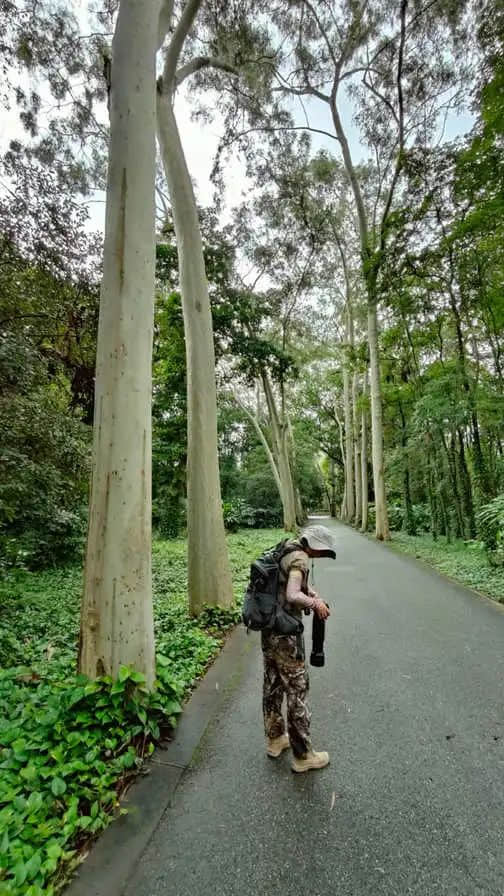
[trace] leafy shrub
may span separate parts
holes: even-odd
[[[43,569],[50,566],[54,567],[80,559],[83,555],[87,526],[87,508],[83,507],[73,511],[59,507],[53,507],[52,515],[41,521],[40,527],[31,527],[25,530],[17,537],[0,539],[0,545],[4,566],[23,566],[32,570]]]
[[[229,502],[224,502],[223,507],[224,521],[226,529],[231,532],[235,532],[240,528],[254,528],[254,511],[242,498],[236,498]]]
[[[283,522],[283,513],[281,508],[274,506],[270,508],[258,508],[254,509],[254,528],[262,529],[263,528],[275,528],[281,526]]]
[[[0,664],[5,667],[0,676],[0,896],[55,896],[77,858],[80,847],[108,824],[124,785],[135,774],[165,725],[174,726],[184,698],[218,651],[226,630],[239,618],[239,604],[252,560],[281,537],[278,531],[268,531],[243,533],[228,538],[236,604],[229,609],[206,608],[198,620],[189,618],[187,603],[187,543],[181,539],[153,544],[154,611],[157,649],[157,691],[147,694],[142,677],[130,669],[122,669],[116,682],[104,677],[94,683],[74,673],[82,575],[80,567],[35,572],[12,568],[0,581]]]
[[[260,507],[256,508],[249,505],[241,498],[237,498],[229,502],[223,502],[223,508],[225,527],[230,532],[235,532],[242,528],[252,528],[256,529],[273,528],[282,525],[283,515],[281,508],[275,507],[268,508]]]
[[[153,502],[152,513],[153,526],[159,538],[177,538],[185,528],[187,523],[187,518],[185,502],[180,497],[179,493],[174,493],[172,487],[161,487],[157,489]]]
[[[240,527],[239,513],[236,507],[236,502],[230,501],[232,502],[223,502],[223,515],[225,528],[229,532],[237,532]]]
[[[4,869],[2,893],[11,896],[35,896],[54,893],[54,887],[45,885],[61,863],[71,861],[83,837],[96,834],[107,824],[110,811],[117,807],[118,794],[126,780],[143,763],[136,747],[149,740],[148,753],[152,752],[152,737],[159,737],[159,720],[174,721],[180,710],[180,688],[163,676],[154,695],[147,693],[143,676],[126,667],[121,669],[117,681],[105,678],[92,682],[80,675],[68,684],[56,684],[52,680],[39,681],[30,670],[20,668],[0,673],[0,711],[2,718],[0,741],[0,831],[0,868]]]
[[[431,525],[431,519],[429,506],[425,504],[415,504],[413,507],[413,513],[417,531],[422,532],[429,532]]]
[[[404,509],[402,505],[395,504],[388,506],[388,516],[390,529],[394,531],[398,531],[402,529],[404,522]]]
[[[90,428],[83,423],[72,409],[68,387],[63,380],[32,389],[28,395],[16,394],[0,404],[0,428],[4,434],[0,472],[0,549],[4,565],[22,565],[34,569],[75,561],[81,557],[86,527],[86,509],[88,484]],[[0,383],[2,376],[2,367],[0,358]]]
[[[412,511],[414,524],[417,531],[421,531],[428,532],[430,527],[430,512],[427,505],[419,504],[413,506]],[[400,532],[404,526],[404,508],[402,504],[395,503],[388,505],[388,516],[390,529],[395,532]],[[368,531],[374,531],[376,518],[375,513],[375,505],[370,503],[368,511]]]
[[[482,507],[477,515],[478,534],[485,547],[490,562],[494,565],[499,566],[504,565],[504,492]]]
[[[202,613],[198,618],[198,622],[206,629],[214,630],[218,632],[225,632],[232,626],[241,620],[241,605],[235,604],[229,608],[211,607],[205,607]]]

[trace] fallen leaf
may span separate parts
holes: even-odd
[[[219,684],[220,683],[216,682],[215,689],[218,690],[219,690]]]
[[[53,645],[48,645],[47,650],[47,661],[51,661],[56,649]]]
[[[330,811],[332,811],[334,807],[335,803],[337,797],[336,792],[333,791],[332,796],[330,808]]]

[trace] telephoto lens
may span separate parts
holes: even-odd
[[[310,657],[310,665],[317,667],[323,667],[325,663],[324,647],[325,629],[325,620],[320,619],[316,613],[313,613],[312,626],[312,651]]]

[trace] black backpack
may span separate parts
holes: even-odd
[[[260,631],[273,631],[282,635],[300,634],[303,630],[303,626],[301,621],[286,611],[278,602],[278,595],[281,561],[287,554],[300,549],[300,545],[287,544],[289,540],[285,539],[274,547],[266,551],[255,561],[251,565],[249,582],[244,597],[242,618],[247,630]]]

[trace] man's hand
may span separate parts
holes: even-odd
[[[327,619],[330,615],[329,609],[323,600],[316,598],[314,608],[313,606],[314,611],[321,620]]]

